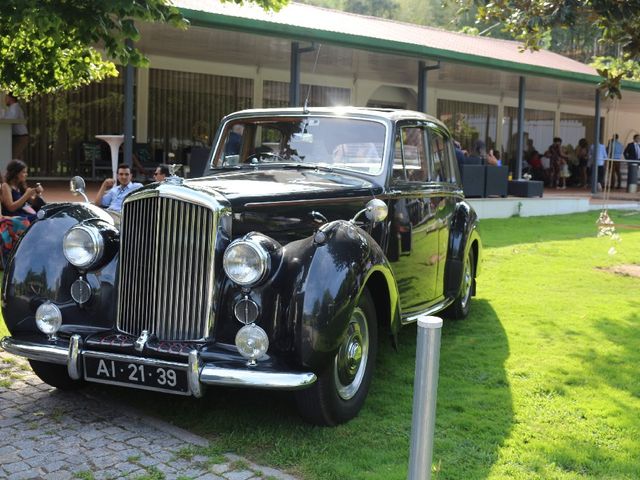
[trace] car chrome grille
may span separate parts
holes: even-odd
[[[214,259],[216,223],[216,212],[203,206],[172,198],[154,196],[126,202],[121,223],[118,310],[117,319],[119,330],[137,336],[145,330],[163,340],[195,340],[205,338],[210,327]]]

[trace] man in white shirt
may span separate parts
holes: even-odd
[[[119,213],[122,209],[122,205],[124,200],[127,195],[143,186],[141,183],[132,182],[131,168],[126,164],[119,164],[117,174],[119,185],[116,186],[114,178],[106,178],[102,184],[94,202],[97,205]]]
[[[17,123],[12,125],[12,159],[23,159],[23,153],[28,145],[29,139],[27,127],[25,123]],[[5,103],[8,108],[4,113],[3,118],[6,119],[20,120],[24,121],[25,118],[24,113],[16,97],[11,93],[5,94]]]
[[[597,190],[602,192],[602,186],[604,183],[604,168],[605,160],[607,157],[607,152],[605,147],[603,143],[598,143],[598,145],[592,144],[590,148],[590,157],[591,165],[595,168],[597,168]]]

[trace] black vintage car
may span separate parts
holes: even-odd
[[[87,203],[47,204],[9,258],[2,293],[3,316],[12,335],[1,340],[4,350],[27,357],[35,373],[46,383],[65,390],[91,381],[199,397],[207,385],[294,390],[302,417],[320,425],[333,425],[352,419],[363,406],[370,384],[380,338],[394,339],[401,325],[442,310],[445,316],[461,319],[468,314],[481,254],[476,214],[463,199],[451,136],[438,120],[416,112],[358,108],[326,109],[242,110],[223,119],[203,176],[191,179],[173,176],[132,193],[125,200],[121,217]]]

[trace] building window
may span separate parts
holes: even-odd
[[[103,134],[123,134],[124,77],[120,68],[120,75],[72,91],[49,95],[44,95],[22,104],[25,111],[30,138],[25,160],[29,166],[29,173],[34,176],[67,177],[77,174],[91,176],[91,166],[83,161],[82,154],[83,150],[82,145],[88,142],[97,142],[94,135]],[[105,155],[108,155],[108,146],[104,144]]]
[[[472,153],[478,140],[482,141],[485,145],[487,150],[491,149],[495,149],[495,142],[497,134],[497,105],[492,105],[439,99],[437,103],[437,117],[447,125],[454,139],[460,142],[463,148]]]
[[[350,105],[351,90],[344,88],[312,85],[309,92],[309,85],[301,84],[300,89],[300,103],[303,105],[308,93],[309,97],[308,107],[326,107]],[[265,81],[263,84],[263,106],[266,108],[281,108],[289,106],[289,82]]]
[[[252,107],[253,79],[240,78],[157,69],[151,69],[149,80],[148,141],[153,160],[159,163],[168,161],[170,152],[174,154],[173,163],[187,163],[191,149],[195,147],[210,148],[212,140],[222,117],[234,111]]]
[[[530,150],[528,142],[532,140],[532,145],[540,154],[544,153],[551,144],[554,136],[555,118],[555,113],[551,111],[546,111],[530,109],[525,109],[524,116],[524,133],[523,150],[526,159],[526,153]],[[505,107],[502,127],[503,131],[502,143],[503,163],[513,165],[517,156],[518,126],[518,108],[514,107]]]

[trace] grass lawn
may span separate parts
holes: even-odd
[[[462,322],[445,322],[442,339],[433,479],[640,479],[640,376],[637,369],[640,364],[640,278],[618,275],[606,269],[617,265],[640,264],[640,230],[620,230],[621,242],[596,237],[596,213],[481,221],[485,252],[477,297],[473,299],[471,317]],[[213,440],[210,455],[223,451],[232,451],[310,479],[348,479],[389,480],[406,478],[411,417],[416,328],[412,325],[401,330],[399,353],[386,344],[382,347],[370,395],[360,416],[346,425],[335,428],[310,427],[298,420],[291,397],[285,393],[211,388],[202,400],[158,395],[140,391],[96,387],[101,394],[114,396]],[[619,223],[640,225],[639,213],[613,212],[612,217]]]

